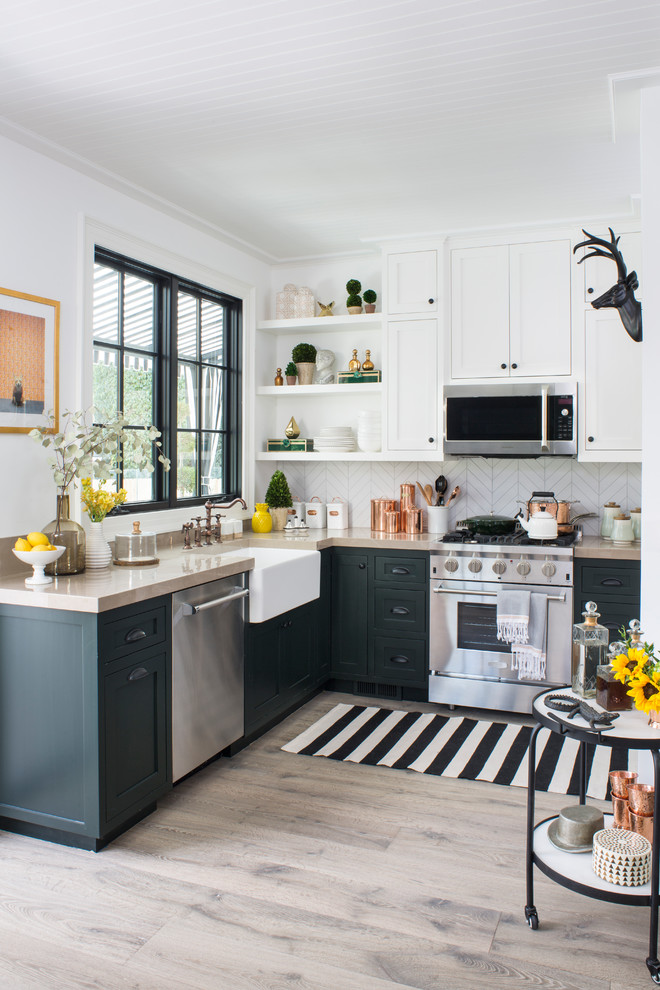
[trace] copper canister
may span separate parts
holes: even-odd
[[[371,527],[372,531],[386,531],[386,513],[389,511],[398,511],[398,505],[396,499],[386,498],[371,499]]]
[[[398,511],[386,511],[386,520],[385,531],[389,534],[393,534],[399,532],[399,525],[400,517]]]
[[[422,508],[414,508],[403,509],[401,514],[402,518],[402,528],[405,533],[412,534],[418,534],[422,533],[422,522],[423,524]]]

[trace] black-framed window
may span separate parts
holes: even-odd
[[[155,472],[139,471],[126,448],[118,483],[129,491],[126,506],[156,509],[199,504],[209,497],[222,498],[241,495],[241,300],[97,247],[95,253],[93,315],[93,402],[103,418],[114,416],[121,409],[133,429],[154,423],[162,432],[163,450],[172,462],[167,474],[155,463]]]

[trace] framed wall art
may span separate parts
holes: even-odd
[[[52,432],[57,432],[59,415],[58,398],[58,363],[60,302],[0,287],[0,432],[26,433],[35,427],[43,425],[44,417],[53,412]]]

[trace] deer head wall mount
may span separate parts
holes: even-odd
[[[617,308],[624,327],[631,338],[638,343],[642,341],[642,323],[641,304],[633,295],[639,284],[635,270],[628,274],[624,260],[618,248],[619,237],[615,236],[613,229],[609,227],[610,241],[595,236],[582,229],[588,239],[574,246],[573,253],[583,247],[594,248],[578,260],[578,264],[589,258],[598,256],[608,258],[616,263],[619,277],[617,283],[590,304],[595,308]]]

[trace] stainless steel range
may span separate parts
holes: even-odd
[[[446,704],[529,713],[533,697],[544,688],[569,684],[570,679],[573,609],[573,534],[561,534],[555,542],[535,541],[518,532],[506,537],[479,537],[460,532],[446,535],[431,551],[429,700]],[[513,670],[511,648],[497,639],[497,601],[499,591],[523,589],[546,596],[546,672],[544,681],[519,680],[517,670]]]

